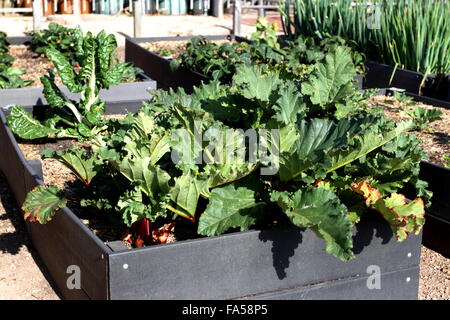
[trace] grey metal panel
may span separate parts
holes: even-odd
[[[30,41],[32,37],[30,36],[24,36],[20,37],[8,37],[8,39],[11,45],[22,45]]]
[[[421,236],[413,236],[401,243],[396,241],[386,222],[377,216],[365,216],[354,232],[354,250],[357,255],[356,259],[345,263],[323,251],[326,244],[310,230],[294,229],[288,232],[260,231],[243,232],[164,245],[113,253],[109,257],[110,299],[226,299],[283,289],[346,277],[366,274],[369,265],[378,265],[386,272],[418,265],[420,260]]]
[[[368,277],[360,277],[323,283],[300,288],[292,289],[281,292],[276,292],[248,297],[243,297],[243,299],[272,300],[416,300],[418,296],[419,276],[419,266],[380,274],[380,287],[371,289],[367,285]]]
[[[199,86],[202,81],[209,81],[209,78],[201,74],[188,70],[179,70],[173,71],[170,67],[170,60],[149,51],[128,37],[125,44],[125,60],[129,62],[133,62],[136,66],[144,70],[145,73],[157,81],[157,87],[163,89],[175,88],[182,87],[187,93],[191,93],[194,86]]]
[[[428,189],[433,192],[433,196],[431,200],[431,207],[427,211],[433,215],[437,217],[445,220],[450,223],[450,205],[449,196],[450,192],[447,188],[450,182],[450,169],[426,161],[422,161],[421,164],[419,178],[429,183]]]

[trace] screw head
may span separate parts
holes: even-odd
[[[123,269],[126,269],[124,270],[128,269],[129,265],[128,267],[128,264],[123,264]]]
[[[411,252],[410,251],[407,255],[408,258],[411,258],[412,256]]]
[[[411,280],[410,276],[409,278],[408,276],[406,279],[406,282],[410,282]]]

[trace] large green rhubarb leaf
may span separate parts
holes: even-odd
[[[285,125],[291,125],[297,123],[298,118],[302,118],[306,112],[307,108],[297,87],[293,82],[287,82],[279,91],[280,96],[273,107],[276,112],[274,118],[279,122]]]
[[[160,193],[161,192],[166,193],[170,190],[169,184],[170,176],[163,170],[156,166],[150,164],[151,160],[149,157],[141,158],[135,158],[127,156],[118,164],[118,168],[122,175],[123,175],[130,181],[138,184],[141,190],[150,197],[154,194]]]
[[[7,118],[7,124],[15,134],[24,139],[33,139],[47,137],[54,135],[58,132],[58,130],[44,126],[30,114],[18,106],[13,106],[10,114]]]
[[[255,202],[254,191],[248,189],[244,187],[236,188],[232,185],[228,185],[224,187],[213,189],[210,196],[208,205],[205,211],[199,220],[198,232],[203,235],[212,236],[226,232],[229,228],[239,228],[242,230],[248,230],[257,220],[261,213],[261,205]]]
[[[325,151],[332,148],[339,148],[345,145],[347,141],[347,134],[358,130],[361,125],[364,121],[343,119],[337,123],[330,120],[320,119],[315,118],[310,121],[301,121],[297,130],[298,138],[288,152],[285,152],[280,155],[280,177],[283,181],[287,181],[296,177],[302,172],[315,166],[321,165],[325,159]]]
[[[337,149],[332,151],[328,154],[331,158],[331,167],[327,169],[327,172],[331,172],[355,160],[384,145],[412,127],[412,121],[405,121],[398,124],[394,129],[387,132],[381,133],[368,132],[361,135],[356,135],[351,138],[348,145],[345,149]]]
[[[196,210],[199,198],[201,192],[205,187],[206,181],[201,181],[196,179],[196,177],[191,174],[187,175],[184,175],[175,179],[175,185],[172,189],[170,193],[171,199],[176,206],[168,208],[178,214],[186,218],[193,220]]]
[[[353,225],[347,213],[347,209],[333,192],[322,188],[309,188],[304,190],[298,190],[292,195],[286,192],[274,192],[271,197],[272,201],[277,202],[293,224],[299,227],[305,227],[310,228],[320,237],[326,241],[326,251],[344,261],[352,259],[355,256],[351,250],[353,246],[352,239],[352,229]]]
[[[242,66],[238,73],[234,77],[233,84],[241,88],[241,93],[245,98],[250,99],[256,99],[261,101],[268,102],[273,91],[277,89],[278,85],[280,84],[280,80],[278,74],[264,74],[262,67],[258,66]]]
[[[326,55],[324,63],[318,63],[317,68],[312,74],[307,81],[302,84],[302,93],[305,95],[309,95],[312,103],[317,105],[324,106],[330,103],[338,101],[354,91],[352,80],[356,73],[352,60],[350,50],[343,47],[339,47],[333,52]]]
[[[22,210],[24,211],[24,218],[32,222],[37,221],[42,224],[44,224],[51,220],[58,210],[66,206],[67,201],[64,196],[63,192],[59,190],[56,186],[38,186],[28,193],[22,206]]]

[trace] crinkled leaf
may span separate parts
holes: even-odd
[[[27,112],[19,106],[13,106],[10,114],[7,118],[8,125],[15,134],[24,139],[33,139],[47,137],[54,135],[58,132],[58,130],[44,126],[37,120],[32,117],[32,115]]]
[[[184,217],[192,220],[194,218],[200,194],[202,190],[205,187],[206,181],[197,180],[196,177],[191,174],[187,175],[183,175],[175,179],[175,186],[171,190],[170,194],[171,196],[171,200],[176,204],[174,208],[174,212]]]
[[[198,233],[203,235],[212,236],[226,232],[229,228],[239,228],[243,231],[255,224],[261,214],[261,204],[255,202],[254,191],[248,189],[244,187],[236,188],[232,185],[228,185],[224,187],[218,188],[212,190],[208,205],[205,211],[199,220]]]
[[[24,211],[24,218],[30,221],[38,221],[39,223],[44,224],[51,220],[54,215],[58,212],[58,210],[66,206],[67,201],[64,196],[63,192],[55,186],[38,186],[28,193],[22,206],[22,210]]]
[[[317,105],[324,106],[334,101],[338,101],[350,93],[354,91],[352,81],[356,73],[352,60],[350,51],[348,48],[338,47],[335,51],[326,55],[324,63],[318,63],[316,69],[309,78],[302,85],[302,93],[310,96],[312,103]]]
[[[57,69],[62,82],[72,92],[81,92],[83,88],[81,84],[78,81],[77,76],[72,67],[70,63],[62,53],[57,50],[53,48],[48,48],[46,51],[46,56],[51,60],[53,64]]]
[[[241,87],[240,93],[248,99],[256,99],[262,101],[268,102],[273,91],[277,88],[280,83],[279,77],[277,73],[269,74],[264,74],[263,69],[259,66],[253,66],[249,65],[247,66],[243,66],[235,76],[233,81],[234,85]]]
[[[304,190],[300,189],[291,196],[286,192],[274,192],[271,197],[272,201],[276,201],[280,206],[293,224],[299,227],[304,227],[311,228],[317,235],[326,241],[326,251],[344,261],[354,258],[354,254],[351,250],[353,246],[352,239],[352,229],[353,225],[347,213],[347,209],[333,192],[322,188],[310,188]]]
[[[138,184],[141,190],[150,197],[154,194],[161,192],[167,193],[170,188],[168,184],[170,177],[167,173],[158,167],[150,164],[151,159],[149,157],[143,158],[133,158],[127,156],[118,164],[118,168],[122,175],[123,175],[130,181]]]
[[[402,194],[394,193],[390,196],[386,198],[382,198],[381,193],[376,188],[372,188],[367,182],[363,181],[350,185],[353,191],[363,196],[367,206],[380,212],[381,214],[389,224],[398,241],[403,241],[407,238],[409,233],[419,234],[425,222],[424,214],[425,214],[423,199],[417,198],[412,201],[408,201],[406,197]]]

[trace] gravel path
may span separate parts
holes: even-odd
[[[59,298],[46,278],[46,274],[44,269],[42,269],[42,263],[32,245],[24,224],[22,220],[22,215],[9,189],[3,176],[0,175],[0,300],[10,300],[14,299],[21,300],[54,300]]]

